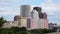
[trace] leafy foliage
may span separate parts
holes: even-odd
[[[29,34],[27,33],[32,34],[41,34],[54,32],[53,30],[47,29],[35,29],[28,31],[27,31],[25,27],[20,27],[22,28],[17,27],[14,27],[10,28],[1,28],[0,30],[0,34]]]
[[[36,29],[29,31],[33,34],[35,33],[40,34],[49,33],[54,32],[54,30],[48,29]]]
[[[1,17],[0,20],[0,29],[2,26],[4,22],[5,24],[6,20],[3,19],[5,18]]]
[[[23,31],[20,31],[21,29],[17,27],[13,27],[11,28],[1,28],[0,30],[0,34],[27,34],[26,29],[25,31],[25,27],[21,27]]]

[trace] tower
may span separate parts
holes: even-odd
[[[33,9],[37,11],[39,16],[39,18],[43,18],[43,13],[40,11],[42,10],[41,7],[33,7]]]
[[[43,15],[44,13],[44,19],[47,19],[47,15],[44,11]]]
[[[24,17],[30,18],[30,16],[31,6],[29,5],[21,5],[21,16]]]
[[[39,17],[38,16],[38,12],[37,11],[33,9],[31,13],[31,29],[38,29],[38,21]]]

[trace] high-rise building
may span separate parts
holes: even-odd
[[[44,18],[44,14],[42,13],[43,12],[39,13],[39,18],[42,19]]]
[[[31,29],[38,29],[38,18],[39,20],[38,16],[38,12],[36,10],[32,10],[31,15]]]
[[[44,11],[44,13],[40,12],[42,13],[39,13],[39,18],[42,19],[47,19],[47,15]]]
[[[22,17],[26,17],[30,18],[31,6],[29,5],[21,5],[21,9],[20,7],[21,11],[21,15]]]
[[[41,7],[34,7],[33,9],[37,11],[38,11],[39,18],[42,19],[44,18],[44,14],[40,11],[42,11]]]
[[[45,12],[42,14],[44,14],[43,18],[44,17],[43,19],[47,19],[47,14]]]
[[[39,13],[35,10],[32,10],[31,14],[31,18],[34,19],[39,19],[38,14]]]
[[[48,28],[48,19],[47,19],[47,14],[45,12],[44,13],[41,12],[42,9],[41,9],[41,7],[34,7],[33,10],[36,10],[36,12],[38,12],[38,23],[36,17],[35,19],[32,19],[32,26],[36,26],[36,28],[41,28],[41,29]],[[34,12],[32,12],[32,18],[36,16],[34,16],[36,13],[33,15]],[[38,26],[36,26],[37,24]],[[36,20],[36,21],[33,20]],[[35,22],[36,22],[36,25]],[[36,15],[37,16],[37,15]]]
[[[46,19],[40,19],[38,20],[39,24],[38,22],[38,27],[42,29],[47,28],[48,30],[48,20]]]
[[[29,29],[30,31],[31,25],[31,19],[27,19],[27,29]]]
[[[47,15],[44,11],[44,13],[40,12],[42,11],[42,8],[40,7],[33,7],[34,10],[38,11],[39,18],[42,19],[47,19]]]

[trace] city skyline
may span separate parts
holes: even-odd
[[[58,23],[59,25],[60,20],[59,22],[60,18],[60,14],[59,16],[60,10],[59,11],[60,7],[60,1],[59,3],[60,0],[31,0],[33,1],[29,0],[28,1],[26,0],[0,0],[0,17],[5,17],[3,18],[9,21],[12,21],[13,20],[15,15],[20,15],[20,5],[26,5],[24,4],[34,6],[38,6],[42,7],[42,11],[47,13],[49,22],[51,22]]]

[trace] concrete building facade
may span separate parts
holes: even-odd
[[[31,22],[31,28],[34,29],[40,29],[41,28],[42,29],[47,28],[48,30],[48,22],[47,15],[44,11],[44,13],[41,12],[41,7],[34,7],[32,12],[30,13],[32,14],[31,17],[32,17]]]
[[[29,5],[21,5],[20,11],[21,9],[21,15],[22,17],[26,17],[30,18],[31,6]]]
[[[4,23],[2,28],[9,28],[14,27],[18,27],[19,25],[18,26],[19,22],[17,21],[8,21]]]
[[[21,27],[26,27],[27,29],[27,18],[25,17],[20,17],[20,21]]]
[[[38,27],[42,29],[47,28],[48,30],[48,23],[46,19],[39,19]]]
[[[39,20],[38,16],[38,12],[36,10],[32,10],[31,15],[31,22],[32,20],[31,26],[32,24],[31,28],[34,29],[38,29],[38,18]],[[33,16],[32,17],[32,15],[33,15]],[[33,27],[32,28],[32,26],[33,26]]]

